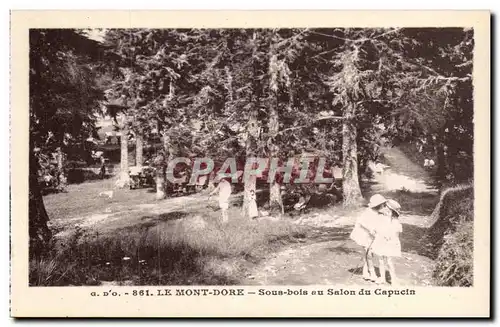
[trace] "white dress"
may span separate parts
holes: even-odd
[[[229,200],[232,190],[230,183],[225,180],[221,180],[221,181],[218,186],[219,190],[219,207],[222,209],[227,210],[229,207]]]
[[[380,256],[395,257],[401,257],[401,245],[399,235],[402,231],[402,226],[399,219],[394,219],[387,216],[381,215],[381,220],[380,218],[379,224],[376,229],[376,235],[371,248],[373,253]]]
[[[256,202],[256,197],[255,195],[251,195],[250,197],[249,208],[249,217],[252,218],[257,217],[258,215],[258,210]]]
[[[374,231],[377,225],[378,219],[379,214],[372,209],[367,209],[360,215],[356,221],[354,228],[350,234],[350,238],[359,245],[365,248],[369,247],[374,239],[370,232],[370,231]]]

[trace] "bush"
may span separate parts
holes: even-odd
[[[473,235],[473,222],[467,221],[457,227],[456,231],[445,236],[443,244],[438,255],[436,267],[434,271],[434,277],[437,281],[438,285],[443,286],[473,286],[473,248],[474,244]]]
[[[442,193],[440,200],[433,214],[436,220],[427,233],[424,240],[427,244],[431,244],[429,255],[437,260],[433,276],[436,280],[438,285],[445,286],[472,286],[473,278],[473,242],[474,202],[473,185],[461,185],[449,188]]]

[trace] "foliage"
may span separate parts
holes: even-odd
[[[57,148],[61,148],[63,153],[70,147],[84,147],[85,140],[96,133],[95,124],[96,117],[94,114],[97,110],[103,94],[97,78],[104,53],[98,43],[86,37],[84,31],[71,29],[30,29],[29,34],[29,93],[30,135],[29,154],[30,158],[29,169],[29,210],[30,256],[36,253],[42,253],[50,238],[47,223],[49,219],[45,210],[40,190],[39,169],[40,163],[36,155],[49,156]],[[61,154],[58,167],[55,171],[56,176],[44,176],[57,179],[58,186],[64,185],[66,180],[61,166],[62,158]]]
[[[474,265],[473,260],[474,256],[473,252],[474,246],[474,230],[472,221],[466,221],[459,224],[456,231],[445,236],[443,245],[436,260],[437,262],[434,272],[434,277],[437,281],[437,285],[444,286],[460,287],[469,286],[473,286],[473,269]]]
[[[473,282],[472,274],[474,241],[473,240],[474,228],[474,190],[472,184],[466,185],[458,185],[447,189],[442,193],[441,198],[432,215],[436,220],[424,236],[422,242],[429,245],[429,255],[435,258],[437,263],[434,271],[434,275],[439,285],[448,286],[472,286]]]
[[[186,150],[195,148],[195,153],[215,156],[228,154],[245,155],[245,142],[248,137],[246,127],[253,110],[258,110],[259,132],[255,152],[265,155],[278,144],[281,155],[300,154],[311,149],[319,150],[333,160],[340,160],[340,122],[336,117],[342,114],[343,106],[352,101],[356,106],[356,117],[361,134],[372,135],[373,122],[385,125],[385,135],[389,141],[394,138],[400,139],[438,132],[454,111],[443,110],[443,104],[446,100],[449,107],[457,96],[457,88],[470,80],[471,31],[456,29],[295,29],[160,30],[134,29],[130,30],[109,30],[106,36],[107,41],[121,57],[121,78],[115,81],[108,96],[116,99],[125,98],[135,128],[157,127],[171,135],[171,139],[182,143],[175,146]],[[375,155],[378,141],[361,136],[358,141],[363,157]],[[279,118],[277,134],[272,136],[267,129],[272,107]],[[460,102],[469,103],[471,98],[462,93]],[[423,42],[430,37],[434,42]]]
[[[79,143],[95,131],[95,112],[103,100],[110,114],[118,119],[120,113],[129,118],[125,126],[133,133],[142,133],[146,137],[163,135],[163,166],[171,156],[209,156],[219,161],[233,155],[240,160],[250,156],[272,156],[281,159],[293,156],[310,155],[326,157],[329,164],[344,165],[344,179],[353,179],[348,186],[360,192],[343,193],[345,202],[353,194],[361,195],[356,167],[362,172],[367,159],[378,159],[380,146],[425,139],[437,158],[440,176],[449,176],[457,181],[472,178],[472,139],[473,133],[472,78],[473,30],[458,28],[428,28],[231,29],[110,29],[106,31],[103,45],[88,39],[81,30],[33,30],[30,35],[30,127],[35,145]],[[345,165],[353,157],[357,162]]]
[[[54,29],[31,29],[30,34],[30,136],[35,147],[52,146],[52,151],[55,147],[67,145],[71,142],[76,143],[81,143],[90,136],[96,136],[95,122],[96,118],[94,114],[99,107],[99,101],[103,99],[102,90],[98,84],[100,56],[103,52],[98,43],[87,38],[82,31],[67,29],[62,30]]]

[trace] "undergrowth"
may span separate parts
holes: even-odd
[[[31,260],[29,280],[30,286],[99,285],[103,282],[115,282],[119,284],[138,285],[226,285],[237,284],[243,273],[245,265],[256,263],[269,252],[284,244],[305,236],[301,228],[286,221],[251,221],[243,219],[235,219],[224,225],[208,221],[198,215],[178,222],[164,222],[151,227],[131,227],[114,232],[101,234],[97,232],[78,229],[67,239],[55,243],[49,253],[43,257]]]
[[[446,190],[442,195],[439,203],[434,211],[433,215],[437,220],[429,230],[424,240],[427,244],[431,244],[430,255],[436,260],[436,264],[433,275],[438,285],[443,286],[473,286],[473,274],[474,242],[473,236],[474,228],[474,195],[472,185],[461,185]]]

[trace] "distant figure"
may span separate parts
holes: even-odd
[[[380,175],[384,173],[385,169],[391,167],[380,162],[372,161],[374,160],[369,160],[367,163],[367,168],[372,174],[376,174]]]
[[[229,199],[232,192],[232,187],[230,183],[225,179],[222,179],[214,190],[209,193],[209,198],[214,194],[218,192],[218,196],[219,206],[222,212],[222,223],[226,223],[228,220],[227,211],[229,207]]]
[[[424,162],[424,167],[429,168],[429,169],[434,167],[435,165],[435,164],[434,160],[430,159],[425,159]]]
[[[250,191],[249,208],[249,217],[252,219],[256,217],[258,217],[258,210],[256,200],[256,195],[254,190],[252,190]]]
[[[100,178],[103,179],[105,178],[106,172],[105,160],[104,156],[100,156],[100,161],[101,165],[100,170]]]

